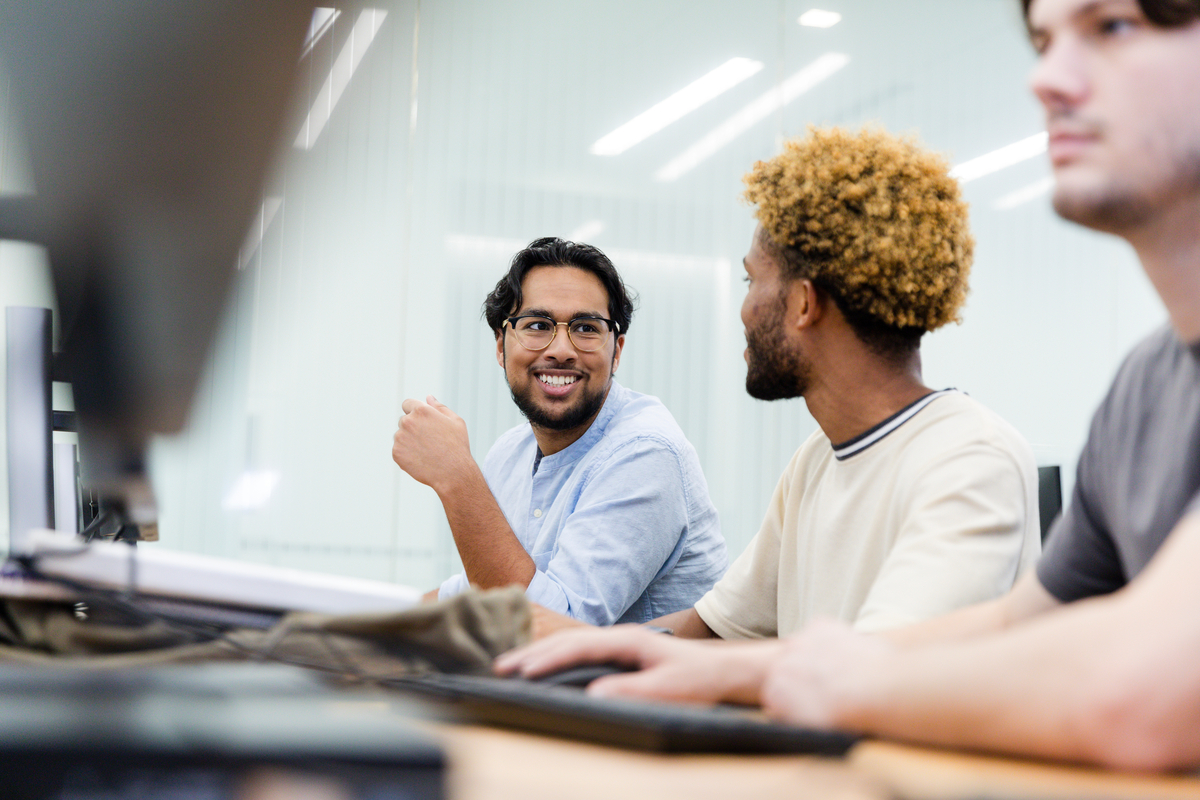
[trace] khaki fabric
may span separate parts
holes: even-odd
[[[205,640],[193,628],[157,619],[115,622],[104,620],[102,613],[89,620],[77,619],[71,604],[13,599],[0,604],[0,663],[51,664],[112,668],[212,661],[262,660],[297,664],[356,678],[387,678],[432,671],[487,672],[494,656],[531,640],[532,618],[529,603],[519,586],[483,592],[475,591],[398,612],[335,616],[309,613],[290,613],[268,630],[232,629],[217,639]]]

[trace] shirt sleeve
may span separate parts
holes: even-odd
[[[1037,521],[1030,518],[1036,492],[1035,469],[1031,453],[1017,453],[987,441],[953,449],[917,471],[908,513],[855,620],[854,627],[862,632],[879,631],[934,617],[962,607],[998,597],[1010,590],[1024,562],[1036,553],[1037,531],[1027,529]]]
[[[440,586],[438,592],[438,599],[443,600],[461,593],[467,590],[470,586],[464,573],[458,573],[445,580]]]
[[[753,639],[778,636],[778,588],[781,539],[788,493],[796,463],[800,456],[798,451],[776,485],[760,530],[713,588],[696,603],[695,609],[707,626],[721,639]]]
[[[1044,588],[1059,601],[1064,603],[1115,591],[1125,584],[1126,578],[1115,543],[1102,520],[1101,507],[1097,493],[1103,492],[1102,477],[1104,453],[1096,452],[1104,447],[1105,437],[1104,432],[1108,400],[1096,414],[1077,468],[1075,485],[1069,503],[1050,533],[1044,555],[1037,568],[1037,575]]]
[[[536,572],[527,589],[529,599],[550,609],[594,625],[611,625],[631,606],[655,578],[667,572],[680,557],[688,523],[688,497],[679,456],[663,440],[645,436],[622,444],[587,475],[575,506],[558,537],[556,548],[545,569]]]

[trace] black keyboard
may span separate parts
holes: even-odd
[[[769,722],[752,710],[734,706],[711,707],[592,697],[577,687],[552,685],[516,678],[446,674],[436,674],[390,681],[389,686],[439,702],[444,715],[456,721],[490,724],[610,745],[657,752],[722,753],[802,753],[841,757],[860,737],[844,732],[811,729]]]

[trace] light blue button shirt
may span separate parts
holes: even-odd
[[[526,591],[530,601],[594,625],[646,621],[692,606],[723,574],[727,565],[726,548],[697,455],[668,410],[657,398],[633,392],[613,382],[601,412],[583,436],[563,451],[542,457],[529,423],[502,434],[485,459],[483,473],[510,526],[538,569]],[[441,584],[440,599],[464,591],[469,584],[461,573]]]

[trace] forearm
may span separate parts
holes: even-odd
[[[1022,577],[1008,594],[994,600],[973,605],[932,619],[884,632],[880,635],[895,646],[904,647],[933,644],[961,640],[985,634],[997,633],[1049,610],[1060,604],[1043,587],[1032,570]]]
[[[708,626],[693,607],[660,617],[650,622],[652,626],[670,629],[677,638],[700,639],[717,638],[715,634]]]
[[[1163,639],[1170,650],[1170,638],[1152,630],[1124,594],[1074,604],[1001,634],[956,643],[899,651],[857,666],[848,664],[829,692],[829,724],[883,736],[932,744],[1138,768],[1159,768],[1181,764],[1163,754],[1170,737],[1157,738],[1156,722],[1147,723],[1142,713],[1158,704],[1155,675],[1142,662],[1161,659]],[[1184,655],[1159,667],[1182,663]],[[1191,722],[1181,740],[1190,739]],[[1197,719],[1194,707],[1185,718]]]
[[[501,587],[516,584],[527,587],[536,572],[536,566],[513,532],[477,466],[472,461],[470,466],[459,470],[452,478],[433,487],[441,500],[469,583],[484,589]]]

